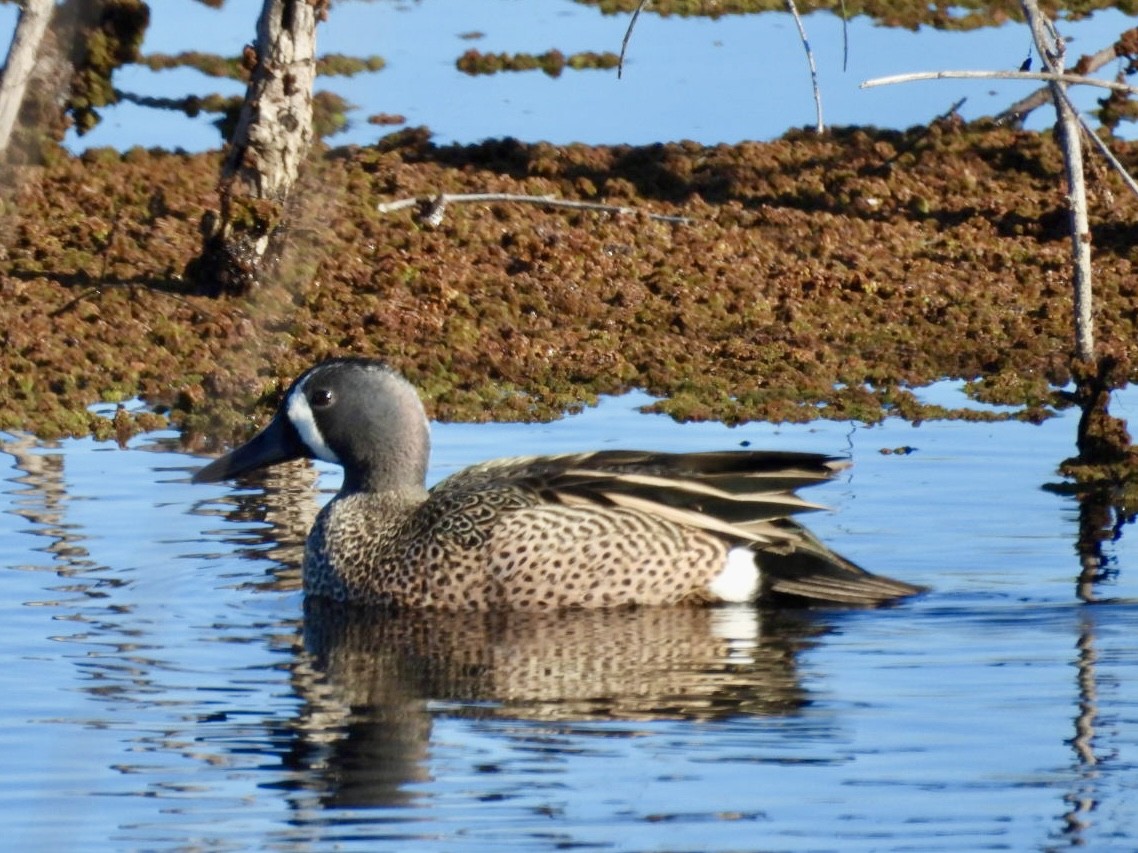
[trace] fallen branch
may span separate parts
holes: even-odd
[[[562,199],[552,195],[530,195],[498,193],[444,194],[434,196],[406,198],[390,202],[381,202],[376,206],[379,213],[390,213],[417,206],[423,210],[417,218],[426,225],[434,227],[441,223],[447,205],[458,203],[527,203],[550,207],[593,211],[623,215],[645,215],[653,221],[681,224],[689,224],[695,221],[688,217],[648,213],[635,208],[617,205]]]
[[[1097,78],[1059,72],[1019,72],[958,71],[954,72],[915,72],[911,74],[897,74],[887,77],[875,77],[860,84],[860,89],[872,89],[876,86],[892,85],[896,83],[909,83],[922,80],[1046,80],[1049,88],[1039,90],[1045,93],[1046,100],[1062,99],[1097,150],[1121,177],[1127,188],[1138,197],[1138,184],[1119,160],[1106,145],[1067,96],[1063,84],[1090,85],[1130,94],[1138,94],[1138,87]],[[1014,105],[995,118],[998,123],[1003,116],[1014,116]],[[1031,99],[1036,98],[1038,93],[1033,93]],[[1049,89],[1054,85],[1056,90]]]
[[[1049,85],[1040,91],[1044,92],[1047,100],[1061,100],[1095,147],[1119,175],[1130,191],[1138,197],[1138,184],[1070,100],[1063,84],[1092,85],[1138,95],[1138,88],[1115,82],[1061,72],[979,71],[941,71],[937,72],[917,72],[872,79],[859,85],[861,89],[924,80],[949,79],[1026,79],[1047,81]],[[1010,109],[1000,116],[1011,115]]]
[[[1053,83],[1089,85],[1129,94],[1138,94],[1138,88],[1114,81],[1109,81],[1083,75],[1058,72],[990,71],[978,70],[961,70],[955,71],[918,72],[876,78],[862,82],[858,87],[863,89],[908,82],[947,79],[988,79],[1039,80]]]

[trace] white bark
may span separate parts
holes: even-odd
[[[1068,185],[1069,215],[1072,245],[1076,357],[1090,363],[1095,357],[1091,255],[1091,244],[1079,118],[1066,93],[1066,84],[1053,79],[1049,84],[1058,118],[1057,137],[1063,154]],[[1037,51],[1047,71],[1056,74],[1064,72],[1064,44],[1051,23],[1040,11],[1035,0],[1020,0],[1033,34]]]
[[[244,184],[245,193],[257,198],[281,202],[287,197],[312,142],[312,98],[316,69],[317,6],[307,0],[265,0],[257,28],[257,60],[226,163],[223,182],[232,177]]]
[[[0,152],[6,151],[19,114],[28,83],[32,76],[48,24],[54,9],[54,0],[24,0],[0,80]]]

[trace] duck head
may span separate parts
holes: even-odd
[[[192,477],[195,483],[214,482],[235,477],[282,462],[300,458],[318,459],[340,465],[344,470],[343,492],[421,489],[424,483],[429,452],[429,428],[424,409],[414,388],[384,363],[372,359],[340,358],[320,363],[297,378],[288,389],[271,421],[252,439],[202,468]]]

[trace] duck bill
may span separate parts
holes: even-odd
[[[192,479],[192,483],[207,483],[232,478],[282,462],[305,457],[309,454],[287,418],[276,417],[245,444],[216,459],[195,473]]]

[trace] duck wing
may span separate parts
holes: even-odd
[[[455,475],[436,486],[436,491],[502,489],[527,494],[534,505],[610,507],[632,510],[691,529],[697,529],[754,551],[761,566],[764,598],[809,603],[825,602],[852,605],[874,605],[921,592],[919,587],[870,573],[825,546],[790,516],[825,508],[795,495],[796,490],[830,480],[850,463],[837,457],[808,453],[765,451],[725,451],[683,454],[620,450],[607,450],[580,454],[502,459],[484,463]]]
[[[797,497],[795,490],[829,480],[849,463],[833,457],[806,453],[755,451],[730,451],[682,454],[618,450],[610,450],[587,453],[499,459],[466,469],[437,485],[434,491],[479,490],[486,488],[507,488],[529,491],[540,503],[575,505],[589,504],[634,509],[687,526],[707,530],[734,541],[763,543],[786,538],[766,522],[825,507]]]

